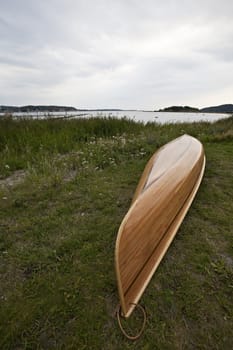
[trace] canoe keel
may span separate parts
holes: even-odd
[[[122,316],[129,317],[139,300],[177,232],[196,194],[201,182],[203,176],[205,165],[205,158],[202,144],[196,139],[188,135],[184,135],[159,149],[148,162],[135,193],[131,207],[122,222],[118,232],[115,251],[115,266]]]

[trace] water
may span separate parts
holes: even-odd
[[[127,117],[136,121],[149,122],[156,122],[161,124],[170,123],[188,122],[203,121],[208,121],[213,122],[217,120],[229,117],[229,115],[225,114],[202,113],[183,113],[165,112],[161,112],[129,111],[114,111],[106,114],[112,116],[115,116],[119,118]],[[95,112],[95,116],[103,115],[103,112]]]
[[[109,111],[91,111],[86,111],[64,112],[51,112],[45,113],[39,112],[17,113],[13,113],[13,116],[18,119],[18,118],[23,117],[35,119],[58,118],[76,118],[85,117],[85,118],[109,116],[114,117],[120,118],[127,117],[127,118],[146,123],[147,122],[156,122],[161,124],[170,123],[193,122],[206,121],[213,122],[217,120],[225,118],[230,116],[229,114],[201,113],[185,113],[163,112],[141,111],[113,111],[115,110]],[[4,114],[1,113],[0,116]]]

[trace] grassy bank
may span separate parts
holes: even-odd
[[[126,120],[111,119],[26,121],[0,120],[0,338],[0,349],[186,349],[231,349],[233,340],[233,227],[232,222],[233,202],[233,117],[213,124],[201,123],[170,125],[141,124]],[[145,332],[140,340],[135,343],[127,341],[120,333],[114,313],[118,300],[114,270],[114,249],[117,230],[128,208],[137,183],[147,161],[158,147],[183,133],[191,134],[203,142],[207,158],[207,164],[204,179],[196,198],[171,247],[145,292],[141,301],[146,308],[148,318]],[[141,321],[136,312],[128,323],[135,331]]]

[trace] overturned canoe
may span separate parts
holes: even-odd
[[[130,208],[122,222],[118,232],[115,251],[115,265],[122,316],[129,317],[138,302],[150,280],[172,241],[188,210],[193,200],[201,182],[203,176],[205,165],[205,157],[202,144],[196,139],[188,135],[183,135],[162,147],[155,153],[149,161],[143,173],[137,188]]]

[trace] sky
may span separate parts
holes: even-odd
[[[77,108],[112,108],[153,110],[173,105],[186,105],[200,107],[229,103],[233,103],[233,0],[80,0],[0,0],[0,105],[46,105],[51,104],[73,106]]]

